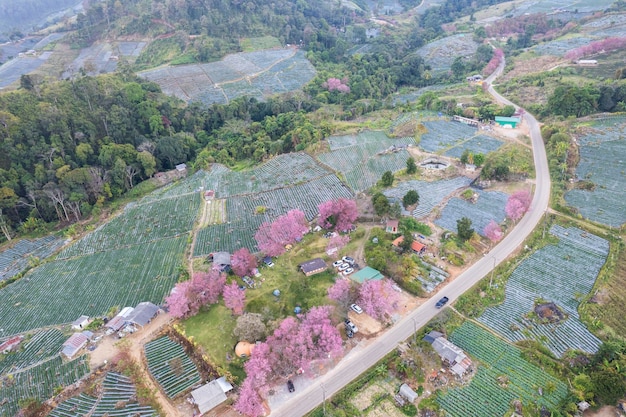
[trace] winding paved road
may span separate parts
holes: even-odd
[[[380,360],[400,343],[407,339],[418,329],[422,327],[439,312],[434,306],[439,296],[431,299],[408,315],[379,337],[363,348],[359,346],[352,351],[332,370],[316,379],[312,385],[295,393],[288,401],[275,408],[271,413],[271,417],[293,417],[302,416],[316,407]],[[536,174],[536,187],[530,209],[511,232],[483,258],[478,261],[445,287],[439,294],[449,296],[451,303],[468,290],[518,248],[541,220],[548,207],[551,186],[547,158],[538,123],[532,115],[526,113],[524,119],[529,124]],[[513,104],[499,94],[490,86],[489,93],[499,102],[505,104]],[[505,62],[502,62],[498,69],[485,81],[490,83],[503,71]]]

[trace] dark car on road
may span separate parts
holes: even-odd
[[[292,380],[288,380],[287,382],[287,386],[290,393],[294,392],[295,390],[294,384],[293,384]]]
[[[449,300],[449,298],[444,296],[444,297],[439,300],[435,305],[436,308],[442,308]]]

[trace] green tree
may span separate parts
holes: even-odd
[[[399,246],[400,246],[403,252],[408,252],[411,250],[411,246],[414,241],[413,235],[411,233],[407,233],[403,235],[403,239]]]
[[[386,171],[382,176],[380,183],[383,187],[388,187],[392,186],[395,178],[393,173],[390,171]]]
[[[472,221],[466,217],[457,220],[457,234],[460,240],[464,242],[470,239],[473,235],[475,231],[472,227]]]
[[[419,201],[419,195],[417,191],[415,190],[409,190],[404,196],[402,201],[405,208],[412,205],[417,204]]]
[[[476,154],[473,156],[474,162],[474,164],[478,167],[482,166],[485,160],[485,156],[484,155],[479,153],[480,154]]]
[[[417,166],[413,157],[409,157],[406,162],[406,173],[410,175],[415,174],[417,171]]]
[[[376,214],[381,217],[389,213],[390,208],[390,204],[388,198],[382,193],[378,192],[372,196],[372,203]]]

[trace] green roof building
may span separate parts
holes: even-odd
[[[508,117],[496,116],[495,118],[495,122],[501,126],[505,127],[508,126],[512,128],[516,128],[517,124],[521,123],[520,122],[520,118],[518,117]]]
[[[383,274],[379,271],[373,268],[366,266],[366,267],[350,275],[351,279],[359,283],[363,283],[364,281],[371,280],[380,280],[384,278]]]

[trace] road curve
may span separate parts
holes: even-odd
[[[312,385],[296,393],[288,401],[271,411],[271,417],[291,417],[302,416],[319,405],[380,360],[401,342],[407,339],[418,329],[422,327],[440,311],[433,307],[439,297],[433,297],[408,315],[383,334],[366,346],[358,346],[330,371],[316,379]],[[479,260],[440,291],[440,294],[448,296],[451,303],[489,273],[519,247],[541,220],[548,207],[551,186],[547,158],[538,122],[532,115],[525,113],[524,118],[529,125],[536,173],[536,186],[532,202],[529,210],[510,233],[484,257]],[[502,73],[505,64],[504,59],[497,70],[485,81],[489,83],[489,92],[498,102],[515,105],[496,92],[491,85],[494,79]]]

